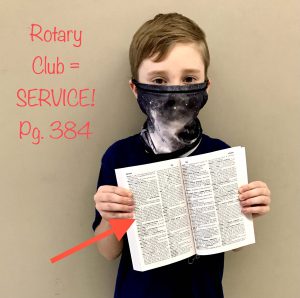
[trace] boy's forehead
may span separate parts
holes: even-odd
[[[165,74],[171,71],[176,71],[193,73],[202,72],[204,68],[204,63],[201,52],[198,45],[193,43],[191,44],[177,44],[171,48],[164,59],[160,61],[155,61],[157,56],[158,55],[154,55],[143,60],[139,68],[139,71],[146,72],[150,75],[157,74]]]

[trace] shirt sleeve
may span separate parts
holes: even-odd
[[[111,149],[108,149],[106,153],[103,156],[101,163],[99,175],[97,185],[97,187],[96,192],[100,186],[105,185],[112,185],[117,186],[116,176],[115,175],[115,160],[113,152]],[[100,214],[95,207],[95,218],[92,227],[94,231],[100,223],[102,219],[101,215]]]

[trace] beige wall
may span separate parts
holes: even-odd
[[[273,193],[272,211],[268,216],[256,220],[255,225],[257,243],[240,252],[227,254],[224,281],[225,296],[231,298],[299,297],[300,288],[299,205],[299,157],[300,67],[299,0],[239,1],[128,1],[20,1],[1,0],[1,66],[0,79],[2,92],[1,125],[1,201],[0,296],[7,298],[59,297],[70,298],[112,297],[117,264],[106,262],[96,251],[96,247],[90,247],[53,265],[49,261],[50,257],[92,236],[91,225],[94,216],[93,195],[95,191],[100,159],[105,149],[115,140],[138,131],[143,120],[127,84],[129,78],[128,49],[132,35],[143,22],[160,12],[180,12],[195,20],[207,33],[212,59],[210,74],[213,84],[207,105],[200,116],[205,132],[231,144],[246,146],[250,180],[266,180]],[[96,88],[96,106],[92,108],[17,108],[16,89],[57,88]],[[33,145],[29,137],[19,140],[18,127],[20,120],[29,120],[46,134],[51,122],[72,120],[81,125],[89,120],[94,133],[89,140],[78,139],[72,141],[45,139],[38,145]],[[46,27],[83,30],[83,46],[76,49],[67,44],[52,44],[32,43],[28,36],[31,23],[37,23]],[[69,70],[63,75],[34,75],[31,70],[32,58],[37,55],[59,56],[69,62],[81,62],[80,70]]]

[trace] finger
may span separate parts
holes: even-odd
[[[251,190],[257,188],[266,188],[268,189],[267,185],[265,185],[267,184],[261,181],[255,181],[253,182],[252,182],[248,184],[244,185],[239,188],[239,193],[243,193],[243,192]]]
[[[129,197],[125,196],[127,197],[122,196],[112,193],[104,193],[100,192],[95,195],[94,198],[95,203],[102,202],[109,202],[121,204],[128,205],[134,205],[134,203],[133,198]]]
[[[122,219],[133,218],[134,214],[133,213],[129,213],[123,212],[124,213],[118,212],[120,213],[112,212],[107,212],[103,211],[105,212],[101,212],[101,216],[108,221],[110,219],[119,218],[117,219]]]
[[[109,185],[99,186],[98,191],[99,191],[103,193],[114,193],[121,196],[125,196],[132,197],[132,193],[127,189],[122,187]]]
[[[270,191],[266,188],[255,188],[244,192],[238,195],[240,200],[245,200],[253,197],[262,196],[268,196],[270,195]]]
[[[134,208],[134,206],[130,206],[121,204],[113,203],[105,203],[101,202],[97,204],[96,203],[96,208],[102,210],[100,211],[118,212],[133,212]]]
[[[245,214],[251,214],[262,215],[270,211],[270,207],[269,205],[267,206],[258,206],[242,208],[242,212]]]
[[[240,202],[242,207],[247,207],[255,205],[268,205],[270,204],[270,200],[268,196],[259,196],[251,198],[244,200]]]

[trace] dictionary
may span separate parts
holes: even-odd
[[[127,233],[132,261],[134,270],[144,271],[170,264],[195,255],[204,255],[215,254],[238,248],[255,242],[253,223],[251,215],[242,214],[238,194],[238,187],[248,183],[245,152],[245,147],[235,147],[209,153],[137,166],[118,169],[115,169],[118,185],[128,189],[132,192],[135,205],[134,217],[135,221],[129,229]]]

